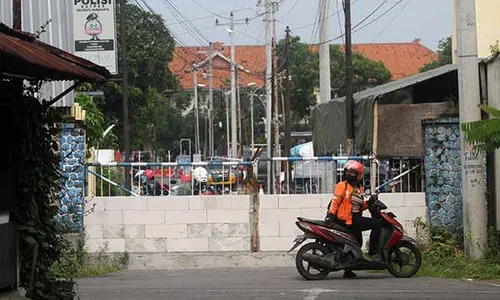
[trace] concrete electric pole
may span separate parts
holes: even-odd
[[[266,13],[265,17],[266,39],[266,63],[265,80],[266,88],[266,152],[268,157],[272,157],[272,126],[271,124],[272,108],[272,45],[273,37],[272,24],[274,17],[274,0],[265,0],[264,4]],[[271,190],[271,164],[272,163],[268,162],[267,167],[267,188],[268,194]]]
[[[208,117],[208,122],[209,124],[208,129],[208,133],[209,137],[208,138],[209,142],[208,151],[208,156],[214,156],[214,136],[213,113],[213,67],[212,56],[213,54],[212,43],[209,43],[208,55],[209,57],[209,72],[208,76],[209,84]]]
[[[484,255],[487,238],[487,208],[485,192],[483,169],[484,162],[483,153],[475,152],[472,147],[465,139],[463,132],[461,134],[462,191],[463,207],[463,219],[465,251],[468,256],[473,259],[481,259]],[[460,124],[481,120],[480,100],[478,61],[477,34],[475,0],[456,0],[457,18],[457,29],[459,76],[459,106]]]
[[[234,17],[233,12],[231,12],[230,17],[230,28],[229,28],[231,39],[231,84],[231,158],[237,158],[237,126],[237,118],[236,109],[237,111],[236,102],[236,72],[235,49],[234,38],[235,34]]]
[[[319,54],[320,60],[320,102],[325,103],[331,100],[330,92],[331,90],[330,57],[329,44],[327,41],[328,35],[328,30],[329,26],[328,17],[330,5],[330,0],[320,0],[319,3],[319,36],[320,50]]]

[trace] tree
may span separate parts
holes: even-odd
[[[500,148],[500,110],[487,106],[480,106],[483,111],[489,114],[491,118],[486,120],[481,120],[462,124],[462,129],[464,132],[467,141],[473,146],[475,150],[482,151],[490,152]]]
[[[300,120],[310,114],[310,108],[316,104],[316,99],[313,92],[315,87],[319,87],[319,53],[311,51],[310,45],[300,42],[300,38],[296,36],[290,36],[290,73],[292,77],[291,86],[291,107],[295,122]],[[360,53],[353,53],[354,84],[353,88],[355,92],[361,91],[391,81],[391,72],[384,66],[383,62],[370,60]],[[331,86],[337,95],[341,96],[345,95],[345,54],[339,45],[330,45],[330,52],[331,76]],[[284,53],[285,40],[281,40],[278,46],[278,53]],[[280,55],[280,66],[284,65],[284,55]]]
[[[129,114],[131,126],[131,149],[153,148],[159,144],[168,143],[175,138],[169,130],[164,125],[164,120],[170,113],[165,90],[177,90],[177,79],[170,71],[168,65],[173,57],[175,42],[167,29],[161,16],[144,11],[132,4],[126,4],[126,15],[127,69],[129,76]],[[118,136],[119,142],[123,141],[123,107],[122,103],[123,95],[122,86],[118,83],[111,81],[99,88],[104,89],[104,99],[94,98],[95,104],[104,115],[103,129],[114,122],[118,124],[114,131]],[[120,42],[118,48],[120,66],[124,57],[120,55],[122,48]],[[118,42],[121,37],[120,22],[117,26]],[[159,136],[164,137],[162,141],[156,140]],[[118,10],[117,21],[120,19]],[[164,132],[170,132],[170,134],[164,134]]]
[[[420,70],[420,72],[424,72],[452,63],[453,59],[452,60],[453,55],[452,50],[452,39],[451,37],[447,37],[440,40],[438,47],[437,54],[438,52],[438,59],[430,63],[424,65]]]

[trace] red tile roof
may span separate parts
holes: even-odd
[[[420,68],[426,64],[431,62],[437,58],[437,53],[420,44],[420,40],[416,40],[408,43],[395,43],[357,44],[353,45],[353,51],[360,53],[372,60],[378,61],[382,61],[391,72],[393,80],[404,78],[418,73]],[[246,85],[251,82],[255,82],[258,85],[264,85],[265,59],[265,46],[259,45],[255,46],[235,46],[235,56],[239,65],[243,70],[239,72],[240,80],[240,85]],[[171,71],[179,78],[179,83],[182,88],[189,89],[193,87],[193,77],[191,72],[193,63],[199,63],[206,59],[208,47],[187,47],[185,48],[176,48],[174,52],[174,58],[170,65]],[[224,80],[230,80],[230,65],[227,61],[226,64],[220,64],[216,71],[214,71],[214,87],[219,88],[222,86],[228,87],[224,84]],[[230,47],[221,43],[214,43],[214,52],[216,51],[228,59],[230,56]],[[208,84],[208,80],[202,78],[202,74],[199,74],[199,83]],[[310,50],[314,52],[318,51],[318,46],[312,45]]]

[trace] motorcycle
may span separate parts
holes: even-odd
[[[132,185],[132,191],[139,195],[156,196],[165,195],[165,196],[170,194],[168,185],[162,184],[157,181],[154,176],[154,171],[148,169],[146,170],[140,170],[136,173],[134,177],[134,181]]]
[[[297,227],[305,233],[295,238],[293,247],[287,253],[296,249],[305,241],[310,239],[315,241],[303,245],[297,252],[295,261],[297,270],[301,276],[308,280],[320,280],[326,278],[329,273],[342,270],[387,270],[394,276],[400,278],[409,278],[416,274],[420,268],[422,261],[421,253],[414,239],[405,235],[403,227],[396,219],[395,215],[391,212],[382,212],[388,207],[378,199],[379,190],[371,196],[368,189],[365,197],[373,197],[369,209],[372,217],[382,220],[382,228],[379,240],[381,261],[373,261],[364,257],[361,248],[350,229],[340,224],[327,222],[320,220],[314,220],[298,217],[296,223]]]

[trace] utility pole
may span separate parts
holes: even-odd
[[[252,153],[253,155],[254,147],[254,107],[254,91],[251,91],[250,94],[250,113],[251,131],[251,147]]]
[[[290,43],[290,30],[287,25],[285,32],[286,32],[285,64],[285,81],[284,83],[285,91],[284,112],[285,126],[284,153],[284,156],[289,157],[291,148],[291,127],[292,123],[290,107],[291,100],[290,89]],[[289,172],[285,172],[285,182],[289,185]]]
[[[241,151],[243,150],[243,146],[242,127],[242,119],[241,106],[240,87],[240,82],[238,74],[238,69],[236,69],[236,86],[237,94],[236,92],[237,98],[237,109],[238,129],[238,140],[240,143]]]
[[[270,159],[272,156],[272,128],[271,124],[272,108],[272,39],[272,30],[271,23],[274,18],[274,0],[265,0],[265,6],[266,16],[265,20],[266,30],[266,69],[265,73],[266,85],[266,149],[267,155]],[[271,173],[271,162],[268,162],[267,167],[267,190],[269,194],[271,190],[271,180],[272,182]]]
[[[466,141],[463,131],[461,131],[461,151],[463,215],[464,238],[465,252],[471,258],[477,260],[484,257],[487,238],[487,207],[486,203],[483,171],[484,159],[483,153],[474,151],[472,146]],[[457,8],[457,30],[459,74],[459,106],[460,124],[481,120],[480,101],[478,59],[476,15],[475,0],[456,0]]]
[[[235,33],[234,18],[233,12],[231,12],[230,17],[230,25],[231,47],[231,144],[231,158],[237,158],[237,118],[236,113],[237,108],[236,101],[236,69],[235,52],[234,37]]]
[[[198,89],[197,74],[198,68],[197,64],[193,64],[193,74],[194,94],[194,108],[196,125],[195,126],[195,153],[198,154],[200,153],[200,138],[199,140],[200,135],[199,130],[199,119],[198,98]]]
[[[208,77],[209,82],[209,86],[208,117],[209,126],[208,127],[208,136],[209,134],[208,141],[209,139],[208,153],[209,157],[214,155],[214,139],[213,116],[213,64],[212,57],[213,53],[212,44],[210,41],[209,46],[208,52],[209,60],[209,79]]]
[[[345,48],[346,70],[345,84],[346,88],[346,95],[345,99],[346,111],[346,123],[347,151],[347,155],[354,155],[355,139],[354,116],[353,84],[352,56],[352,42],[351,19],[351,0],[344,0],[345,24]]]
[[[226,90],[223,90],[224,97],[226,110],[226,128],[227,152],[227,156],[230,156],[230,147],[231,143],[230,130],[229,108],[229,102]]]
[[[328,17],[330,5],[330,0],[320,0],[319,5],[320,14],[319,15],[319,30],[320,38],[319,36],[320,48],[319,56],[320,58],[320,102],[325,103],[331,100],[331,89],[330,50],[330,46],[327,41],[328,35],[328,30],[329,26]]]
[[[279,127],[279,102],[278,79],[278,75],[279,71],[278,68],[277,41],[277,31],[275,13],[277,9],[277,2],[273,0],[273,92],[274,114],[273,122],[274,126],[274,157],[280,157],[280,150]],[[274,168],[273,186],[275,189],[274,193],[277,193],[276,188],[275,180],[279,180],[280,169],[280,163],[275,161]]]
[[[12,6],[13,12],[13,29],[21,31],[22,29],[22,9],[21,0],[13,0],[12,2],[13,8]]]
[[[120,15],[121,25],[120,23],[121,31],[121,39],[122,61],[123,83],[123,123],[124,145],[125,156],[130,156],[130,135],[129,112],[129,101],[128,80],[127,59],[126,36],[127,29],[126,28],[126,0],[121,0]]]

